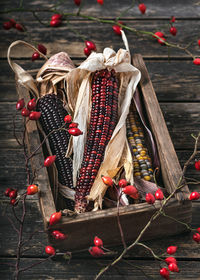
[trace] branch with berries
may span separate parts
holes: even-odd
[[[33,15],[39,23],[48,27],[54,28],[58,28],[65,23],[69,26],[70,30],[74,32],[76,36],[80,38],[85,41],[86,45],[84,49],[84,55],[89,56],[92,51],[96,51],[96,47],[95,43],[90,41],[86,41],[84,36],[74,29],[70,22],[70,18],[77,18],[86,19],[90,21],[107,24],[111,25],[114,33],[119,36],[121,36],[121,31],[122,29],[126,31],[134,33],[138,36],[145,36],[150,39],[154,38],[159,44],[168,47],[168,54],[169,52],[169,48],[175,48],[180,50],[184,52],[193,59],[193,64],[200,65],[200,57],[193,54],[189,49],[190,44],[183,46],[178,43],[176,44],[168,42],[164,33],[160,31],[154,32],[147,31],[143,30],[138,30],[135,28],[124,24],[120,19],[123,16],[130,10],[132,9],[135,4],[135,1],[132,2],[129,8],[124,11],[122,11],[120,15],[113,20],[107,19],[103,19],[98,17],[94,17],[81,12],[83,5],[82,0],[74,0],[74,4],[78,6],[77,13],[72,13],[59,10],[60,2],[55,3],[51,8],[39,9],[34,10],[34,9],[23,8],[23,5],[15,9],[7,9],[0,12],[2,14],[8,14],[16,12],[21,12],[19,13],[28,12],[33,14]],[[26,31],[26,27],[21,24],[16,22],[13,18],[8,21],[3,23],[4,29],[8,30],[15,27],[18,31],[22,32]],[[178,31],[175,25],[176,19],[173,15],[169,20],[169,32],[173,35],[171,36],[176,36]],[[50,23],[43,23],[38,15],[44,12],[53,14],[50,19]],[[138,6],[139,11],[144,15],[146,12],[147,7],[144,3],[140,3]],[[47,50],[46,47],[41,44],[38,44],[38,50],[46,55]],[[38,52],[34,52],[32,56],[32,61],[39,59],[40,55]],[[103,5],[105,1],[101,0],[97,0],[97,4]],[[200,39],[196,41],[200,47]]]

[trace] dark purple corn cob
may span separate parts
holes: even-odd
[[[86,196],[88,195],[96,177],[102,161],[103,161],[104,157],[105,150],[108,143],[111,138],[113,132],[118,121],[118,102],[119,86],[119,82],[114,70],[110,71],[106,70],[103,70],[95,72],[92,82],[92,106],[91,111],[90,122],[87,139],[84,152],[82,164],[80,170],[79,176],[77,182],[75,198],[75,211],[79,213],[86,211],[87,205],[87,201]]]
[[[72,169],[72,160],[65,157],[68,147],[70,137],[69,133],[63,130],[59,130],[52,133],[48,138],[52,154],[56,155],[56,159],[55,163],[58,171],[58,180],[61,184],[70,188],[73,188]],[[63,106],[63,102],[54,94],[47,94],[39,99],[37,103],[37,110],[41,112],[40,122],[43,130],[45,133],[47,135],[54,130],[60,128],[64,123],[64,118],[68,113]],[[66,204],[67,202],[66,208],[73,210],[74,206],[74,201],[70,200],[71,199],[66,199]]]

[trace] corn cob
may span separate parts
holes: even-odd
[[[79,175],[77,182],[75,198],[75,211],[79,213],[86,211],[87,203],[86,197],[89,193],[97,174],[104,157],[105,150],[108,143],[111,137],[118,120],[118,102],[119,84],[118,80],[114,71],[103,70],[95,72],[93,77],[92,84],[92,105],[90,118],[90,122],[87,139],[84,151],[83,159]]]
[[[150,156],[149,156],[147,148],[145,144],[144,134],[141,122],[135,106],[133,103],[127,119],[127,136],[133,157],[134,173],[134,177],[141,178],[148,181],[152,181],[153,179],[153,172],[151,160]]]
[[[58,171],[58,180],[61,184],[70,188],[73,188],[72,169],[72,163],[70,158],[65,157],[68,146],[70,136],[67,132],[63,130],[59,130],[52,133],[48,138],[51,151],[53,155],[56,155],[56,159],[55,163]],[[39,99],[37,103],[37,110],[41,112],[40,122],[43,129],[46,135],[47,135],[54,130],[59,129],[64,123],[64,117],[68,114],[63,106],[63,102],[54,94],[47,94]],[[74,203],[71,199],[66,199],[66,203],[67,203],[66,207],[72,210],[74,207]]]

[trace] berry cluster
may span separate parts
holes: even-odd
[[[22,32],[25,31],[24,27],[19,23],[15,23],[17,22],[13,19],[11,19],[8,21],[3,23],[3,28],[6,30],[8,30],[12,28],[18,29],[17,30]]]
[[[14,206],[17,205],[17,200],[16,200],[18,193],[17,189],[7,188],[4,193],[4,195],[10,198],[10,204]]]
[[[165,279],[169,280],[170,275],[170,271],[173,272],[179,272],[179,268],[178,267],[176,258],[170,256],[170,257],[165,258],[165,261],[168,266],[168,269],[164,267],[163,266],[160,270],[160,275]],[[167,254],[171,255],[175,254],[177,250],[177,246],[169,246],[167,249]]]
[[[95,240],[93,241],[95,246],[89,248],[89,253],[94,257],[100,257],[105,254],[103,250],[102,251],[103,245],[103,241],[99,238],[97,236],[93,239]]]
[[[170,30],[169,30],[172,35],[175,36],[176,36],[177,32],[177,28],[172,24],[175,22],[176,18],[173,16],[172,15],[170,22]]]
[[[26,109],[25,104],[23,97],[22,99],[18,100],[18,102],[16,104],[16,109],[20,111],[21,109],[21,115],[24,117],[29,117],[29,120],[38,120],[40,118],[41,114],[40,112],[34,111],[34,110],[36,107],[36,103],[35,98],[32,99],[28,102],[27,107]]]
[[[42,54],[46,55],[47,51],[47,48],[43,45],[42,44],[38,44],[37,50],[38,49]],[[34,61],[40,58],[40,55],[37,51],[33,53],[32,56],[32,61]]]
[[[71,115],[66,115],[64,118],[64,122],[69,124],[69,126],[68,133],[73,136],[78,136],[83,134],[83,133],[78,127],[78,123],[72,122],[72,118]]]
[[[57,27],[61,25],[62,19],[62,15],[60,14],[54,14],[54,16],[53,14],[51,18],[50,25],[52,27]]]
[[[94,43],[91,41],[85,41],[86,48],[85,46],[84,50],[84,54],[87,56],[89,56],[90,55],[92,51],[96,51],[96,47],[95,43]]]

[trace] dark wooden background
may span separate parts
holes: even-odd
[[[0,239],[1,243],[0,258],[1,279],[11,279],[12,269],[6,263],[14,264],[17,238],[6,217],[5,212],[9,214],[10,210],[5,208],[9,201],[2,195],[6,187],[11,187],[22,189],[25,185],[26,177],[23,154],[13,136],[12,117],[14,113],[17,98],[15,89],[14,76],[7,62],[6,55],[9,44],[13,41],[22,39],[32,43],[43,43],[48,49],[48,56],[60,51],[66,51],[77,65],[85,58],[83,54],[84,43],[82,39],[75,36],[72,28],[96,43],[98,51],[102,51],[104,47],[112,47],[116,50],[124,45],[119,36],[114,34],[110,25],[96,23],[74,17],[69,28],[64,21],[60,28],[49,28],[40,25],[30,13],[13,13],[12,17],[25,23],[30,35],[19,32],[13,29],[8,31],[0,29],[1,41],[0,50],[1,70],[0,84],[1,88],[0,103],[0,176],[1,228]],[[170,63],[168,59],[168,53],[167,48],[158,44],[152,39],[137,36],[133,33],[127,32],[131,53],[141,53],[145,61],[180,162],[182,166],[192,152],[194,141],[190,134],[200,132],[200,67],[192,64],[192,60],[182,51],[175,49],[170,49]],[[160,30],[165,31],[169,41],[184,44],[191,43],[191,50],[195,55],[200,55],[200,49],[196,41],[200,38],[200,2],[197,0],[157,1],[146,1],[147,11],[145,15],[141,15],[136,6],[123,17],[123,22],[138,29],[154,32]],[[93,279],[96,273],[105,265],[109,263],[113,257],[94,259],[87,252],[74,254],[70,264],[63,260],[46,262],[24,273],[21,279],[83,279],[88,280]],[[168,245],[178,245],[177,255],[180,270],[179,274],[174,275],[172,279],[200,279],[200,245],[192,241],[191,233],[147,242],[158,254],[164,252]],[[138,247],[129,253],[126,259],[107,272],[101,279],[160,279],[159,272],[159,264],[153,260],[150,254]],[[87,0],[83,12],[90,15],[113,19],[118,16],[121,10],[127,8],[132,1],[111,1],[105,0],[104,6],[100,6],[95,1]],[[44,246],[48,243],[44,234],[38,234],[30,243],[33,247],[24,253],[22,260],[22,265],[39,261],[45,257]],[[26,221],[26,236],[35,229],[43,227],[37,199],[29,199],[27,204],[28,210]],[[33,63],[30,59],[31,51],[20,47],[12,52],[13,58],[25,69],[39,68],[42,64],[42,60]],[[50,7],[55,1],[39,1],[34,0],[24,4],[25,7],[36,9]],[[193,215],[192,226],[195,228],[200,226],[200,201],[193,203]],[[168,31],[169,19],[173,14],[177,20],[175,24],[178,30],[177,37],[172,37]],[[4,0],[1,3],[1,8],[17,8],[20,1]],[[72,0],[64,2],[62,6],[66,11],[76,12],[77,9]],[[188,169],[187,176],[195,178],[200,180],[200,172],[196,172],[193,163]],[[51,15],[43,12],[41,19],[47,22]],[[2,15],[1,23],[12,16]],[[17,123],[17,132],[22,128],[20,119]],[[189,186],[192,191],[194,186]],[[200,185],[195,188],[200,190]]]

